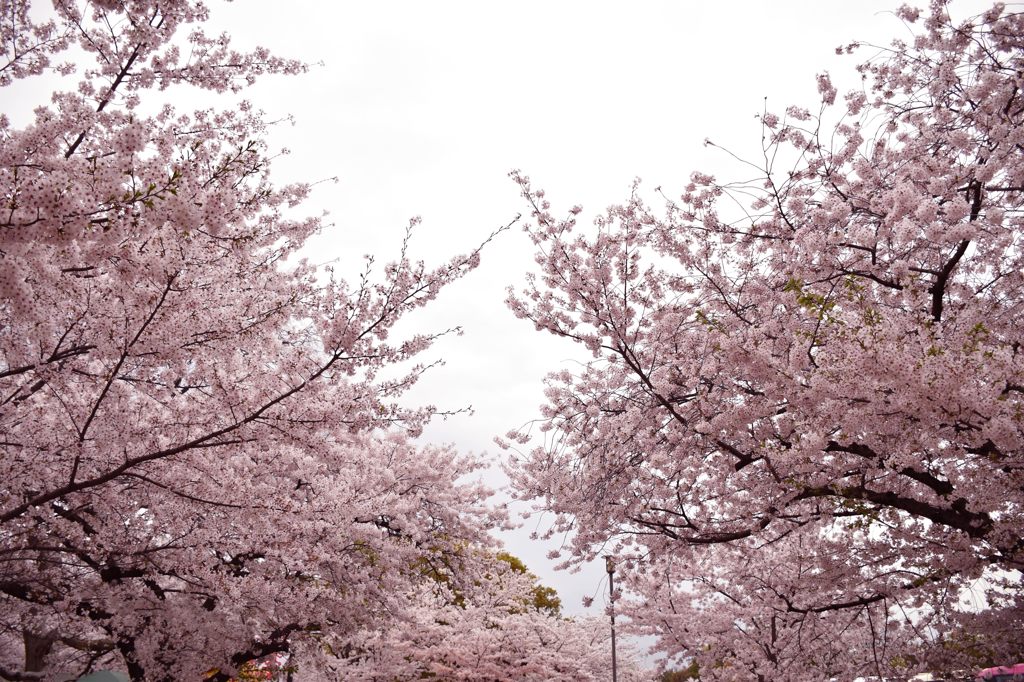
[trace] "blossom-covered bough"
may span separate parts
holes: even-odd
[[[0,116],[0,672],[6,680],[41,680],[115,666],[137,680],[225,679],[246,662],[280,653],[310,681],[362,654],[347,644],[354,633],[408,619],[423,560],[434,561],[452,590],[488,567],[465,559],[465,547],[491,545],[487,530],[505,522],[503,512],[482,503],[490,494],[471,475],[483,464],[443,447],[420,446],[409,440],[437,410],[400,408],[396,400],[424,369],[407,362],[429,347],[438,334],[389,339],[394,323],[478,265],[479,249],[431,269],[409,258],[404,244],[396,262],[351,281],[315,269],[295,254],[322,221],[291,217],[311,186],[270,184],[262,116],[243,102],[231,110],[180,111],[159,101],[165,87],[236,92],[262,74],[301,72],[304,64],[256,51],[236,52],[225,35],[209,36],[200,29],[208,10],[193,0],[64,1],[45,11],[16,0],[2,2],[0,86],[41,74],[74,77],[79,84],[41,103],[24,129]],[[68,53],[83,67],[58,63]]]
[[[840,102],[827,74],[818,78],[822,108],[815,114],[797,107],[761,116],[765,142],[755,182],[727,183],[701,173],[661,211],[650,209],[635,190],[630,202],[610,208],[590,229],[576,224],[579,206],[560,219],[525,175],[513,174],[534,210],[531,234],[541,271],[508,301],[515,312],[543,330],[578,341],[595,355],[583,371],[550,375],[540,446],[523,430],[509,434],[522,453],[510,470],[522,496],[559,515],[552,532],[574,532],[570,564],[613,552],[634,602],[625,608],[637,630],[658,635],[663,652],[698,661],[703,679],[820,679],[1012,660],[1021,656],[1021,569],[1024,562],[1024,353],[1021,336],[1024,325],[1024,14],[1001,5],[971,20],[953,19],[954,6],[935,0],[926,14],[904,6],[897,15],[916,32],[912,43],[897,42],[860,67],[865,85]]]

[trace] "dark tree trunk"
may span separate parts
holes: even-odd
[[[23,629],[24,653],[25,660],[24,667],[25,672],[41,672],[45,671],[46,665],[46,659],[52,649],[55,639],[52,634],[38,634]]]

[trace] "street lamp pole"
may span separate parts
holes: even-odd
[[[612,682],[617,682],[616,634],[615,629],[614,594],[614,580],[615,564],[612,556],[605,556],[606,565],[606,569],[609,579],[609,591],[611,606],[610,612],[611,628],[612,662]]]

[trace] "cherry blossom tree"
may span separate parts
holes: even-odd
[[[865,85],[840,99],[827,74],[819,75],[820,107],[762,113],[763,152],[742,171],[754,181],[728,182],[700,173],[660,211],[650,207],[637,186],[627,203],[610,207],[590,228],[577,224],[578,206],[561,219],[526,175],[512,173],[533,209],[532,237],[540,270],[508,302],[515,313],[545,331],[576,341],[594,355],[584,369],[549,376],[539,443],[525,427],[508,435],[519,454],[510,470],[521,496],[556,514],[551,532],[574,534],[568,564],[616,555],[630,604],[622,603],[637,630],[658,635],[662,652],[699,665],[701,679],[818,679],[921,669],[938,660],[967,667],[988,658],[1001,662],[1022,656],[1020,570],[1024,561],[1024,399],[1022,206],[1024,183],[1024,14],[997,5],[981,16],[957,21],[944,0],[935,0],[926,13],[905,6],[896,14],[916,33],[911,43],[896,42],[859,67]]]
[[[51,13],[16,0],[2,3],[0,86],[42,73],[78,81],[35,109],[33,121],[21,129],[0,115],[0,455],[0,679],[39,680],[112,666],[127,670],[133,680],[226,679],[244,663],[281,653],[310,680],[344,649],[348,637],[420,607],[408,598],[424,559],[436,562],[453,588],[475,578],[444,567],[468,545],[490,546],[487,530],[503,522],[503,512],[484,505],[489,492],[470,478],[483,464],[443,447],[418,446],[410,439],[437,410],[400,408],[397,398],[426,369],[414,361],[441,333],[391,339],[394,324],[478,265],[479,249],[432,269],[408,257],[408,236],[396,261],[351,280],[314,267],[296,255],[321,219],[293,217],[311,186],[271,184],[263,118],[246,103],[184,112],[164,102],[163,90],[236,93],[262,74],[295,74],[306,67],[262,50],[236,51],[226,36],[203,32],[208,9],[194,0],[55,1]]]
[[[564,618],[551,598],[551,589],[540,585],[517,558],[501,553],[494,557],[477,552],[463,559],[478,565],[472,572],[479,579],[452,592],[434,579],[424,580],[411,596],[418,605],[401,624],[371,629],[352,639],[352,653],[334,670],[336,679],[378,681],[398,679],[431,679],[499,682],[510,679],[540,682],[600,681],[608,679],[612,663],[609,623],[605,618]],[[618,646],[618,680],[637,682],[652,677],[629,646]],[[432,570],[426,577],[436,578]]]

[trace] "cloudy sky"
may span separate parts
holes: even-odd
[[[655,0],[514,2],[249,0],[213,8],[211,30],[228,30],[240,46],[266,45],[278,53],[316,63],[305,76],[268,79],[246,95],[272,118],[293,114],[296,123],[274,129],[271,143],[292,150],[275,167],[279,181],[339,179],[319,186],[306,209],[330,212],[333,225],[310,246],[310,257],[353,273],[364,253],[376,253],[382,262],[396,252],[409,217],[424,217],[412,246],[413,254],[434,263],[472,247],[527,208],[506,173],[517,167],[546,189],[556,210],[582,203],[585,217],[627,198],[633,178],[642,177],[641,193],[652,199],[658,185],[671,197],[695,169],[741,178],[743,171],[720,151],[702,145],[706,137],[748,159],[760,154],[759,112],[797,104],[816,108],[815,74],[828,69],[841,91],[859,84],[853,65],[876,50],[838,58],[834,48],[855,39],[880,45],[911,34],[892,14],[896,2],[819,0],[706,2]],[[526,237],[518,230],[503,234],[485,250],[482,266],[409,323],[424,329],[463,325],[466,334],[435,346],[429,357],[443,357],[448,363],[425,378],[409,399],[450,409],[472,404],[476,414],[431,425],[424,438],[454,443],[463,450],[500,455],[492,439],[537,417],[544,375],[583,359],[573,345],[539,334],[504,308],[505,287],[519,282],[532,263]],[[584,614],[581,598],[607,593],[601,565],[574,575],[553,572],[545,556],[550,547],[527,539],[544,519],[532,518],[523,531],[505,536],[508,548],[561,593],[567,611]],[[962,16],[980,4],[959,3],[954,11]]]

